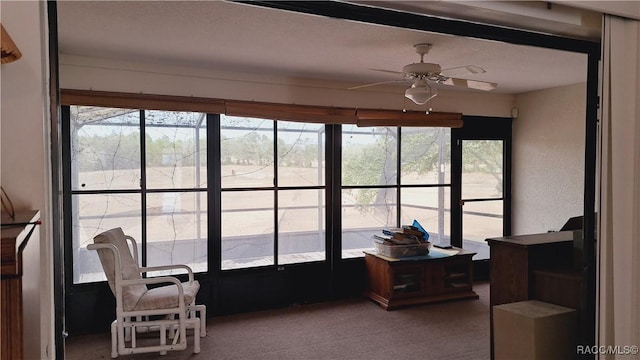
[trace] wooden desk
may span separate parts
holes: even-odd
[[[508,303],[529,300],[539,300],[565,306],[579,304],[581,296],[581,283],[576,284],[581,278],[575,276],[574,264],[573,231],[568,231],[492,238],[486,240],[490,248],[490,275],[491,355],[493,359],[493,306]],[[563,286],[562,281],[567,281]]]
[[[490,274],[490,306],[532,299],[534,290],[533,274],[535,270],[568,270],[573,268],[573,232],[569,231],[493,238],[486,239],[490,248],[491,269]]]
[[[367,280],[365,295],[382,306],[385,310],[392,310],[404,306],[459,299],[476,299],[480,297],[472,290],[473,278],[472,256],[476,253],[457,248],[453,248],[459,252],[451,256],[445,256],[435,250],[431,250],[429,255],[402,259],[393,259],[371,252],[365,252],[365,261],[367,272]]]

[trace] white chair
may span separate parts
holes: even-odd
[[[187,265],[174,265],[150,267],[139,267],[138,252],[135,240],[131,237],[124,234],[121,228],[113,228],[94,237],[94,244],[87,245],[88,249],[97,250],[104,271],[116,300],[116,318],[111,325],[112,348],[111,357],[116,358],[120,355],[153,352],[158,352],[163,356],[167,351],[187,349],[186,329],[193,329],[194,353],[200,353],[200,337],[206,336],[206,306],[194,304],[200,286],[198,281],[194,280],[192,271]],[[182,269],[188,273],[188,281],[183,283],[173,276],[143,278],[142,274],[152,271]],[[158,332],[159,342],[147,338],[139,339],[136,335],[143,332]],[[166,284],[158,287],[148,288],[151,284]],[[167,344],[167,336],[171,342]]]

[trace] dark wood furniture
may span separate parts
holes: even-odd
[[[401,259],[395,259],[379,255],[374,252],[365,252],[365,261],[367,272],[367,282],[364,294],[388,311],[405,306],[459,299],[476,299],[480,297],[472,290],[473,280],[473,270],[472,257],[476,253],[457,248],[452,249],[458,251],[456,255],[440,257],[432,250],[431,255]]]
[[[23,333],[24,329],[23,312],[23,254],[34,229],[38,226],[33,223],[39,220],[39,211],[34,211],[16,213],[13,219],[3,214],[2,219],[2,228],[0,248],[0,268],[1,272],[0,289],[1,315],[2,321],[0,330],[1,344],[0,359],[22,359],[24,355],[23,344]],[[29,346],[35,346],[40,344],[29,344]]]
[[[581,273],[574,263],[574,248],[573,231],[562,231],[536,234],[490,238],[486,240],[490,248],[490,273],[491,359],[494,355],[493,326],[493,306],[508,303],[530,300],[539,300],[576,309],[579,313],[581,307],[582,281]]]

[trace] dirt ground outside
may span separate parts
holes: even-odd
[[[193,263],[206,262],[207,216],[206,191],[176,192],[151,192],[146,197],[149,258],[155,252],[154,263],[160,264],[164,261]],[[277,220],[281,241],[278,251],[280,255],[292,255],[304,253],[324,253],[325,189],[286,189],[287,186],[324,186],[324,173],[319,168],[303,168],[283,167],[278,169],[278,209]],[[227,261],[254,256],[258,258],[273,257],[274,214],[274,190],[258,191],[222,191],[222,216],[223,259]],[[137,239],[141,238],[141,213],[142,201],[139,194],[120,194],[74,195],[75,234],[77,254],[100,232],[118,226]],[[394,227],[396,204],[395,192],[384,197],[384,203],[361,206],[356,198],[357,192],[344,190],[342,194],[343,249],[346,257],[358,255],[363,248],[372,248],[371,235],[387,227]],[[450,198],[449,188],[425,188],[402,188],[402,225],[409,224],[416,218],[432,235],[431,242],[447,241],[449,236]],[[475,248],[483,256],[488,256],[485,238],[502,236],[502,201],[466,202],[463,215],[465,247]],[[207,190],[206,168],[182,167],[147,168],[147,188],[157,190],[169,188],[186,189],[198,188]],[[109,170],[80,173],[73,181],[75,190],[139,190],[140,172],[135,170]],[[221,174],[223,188],[273,187],[273,166],[224,165]],[[464,174],[464,198],[502,196],[496,190],[498,184],[491,174]],[[437,173],[424,174],[402,174],[404,184],[437,183]],[[444,233],[438,234],[439,224],[445,224]],[[445,205],[441,210],[438,205],[441,197]],[[256,246],[261,241],[267,246]],[[82,258],[75,262],[82,264]]]

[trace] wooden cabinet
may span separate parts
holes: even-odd
[[[25,275],[23,271],[23,264],[35,260],[22,255],[27,254],[26,248],[31,236],[37,227],[34,223],[39,219],[39,212],[35,211],[17,213],[13,219],[2,216],[2,239],[0,248],[1,270],[0,293],[1,311],[0,318],[2,319],[0,333],[1,340],[0,359],[40,358],[40,354],[34,355],[32,349],[40,349],[36,344],[24,344],[29,351],[25,351],[23,338],[26,331],[40,331],[39,324],[25,324],[23,313],[24,309],[32,313],[39,313],[39,309],[35,309],[25,304],[26,299],[23,293],[23,279]],[[38,244],[33,244],[29,250],[39,250]],[[29,281],[33,278],[32,274],[25,274]],[[40,284],[26,284],[32,287]],[[33,237],[38,238],[37,233]],[[36,338],[39,339],[39,332]]]
[[[472,256],[476,254],[462,249],[453,248],[459,252],[451,256],[439,256],[437,251],[432,251],[430,255],[403,259],[393,259],[373,253],[365,253],[365,260],[367,275],[367,283],[364,294],[388,310],[411,305],[458,299],[477,299],[478,295],[473,290],[473,275]]]
[[[487,239],[490,250],[490,274],[491,358],[493,358],[493,306],[508,303],[530,300],[539,300],[573,308],[580,312],[582,278],[574,263],[574,244],[572,231],[563,231],[537,234],[491,238]]]
[[[539,269],[552,270],[569,269],[573,267],[573,232],[569,231],[562,232],[551,232],[547,233],[493,238],[487,239],[490,250],[491,267],[490,276],[490,305],[495,305],[533,299],[534,287],[534,271]]]

